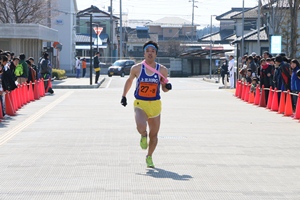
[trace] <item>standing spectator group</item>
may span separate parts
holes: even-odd
[[[47,60],[46,68],[44,65],[43,60],[48,57],[48,53],[44,52],[43,56],[37,66],[35,65],[33,56],[26,59],[26,54],[22,53],[16,58],[13,52],[0,50],[0,100],[1,106],[0,110],[5,117],[5,95],[10,92],[14,90],[18,87],[18,84],[27,84],[31,82],[33,83],[41,78],[47,79],[51,78],[51,65],[49,60]],[[54,92],[51,87],[47,92],[52,93]],[[46,82],[44,87],[47,88]]]
[[[291,91],[293,96],[292,99],[293,109],[297,108],[296,107],[298,97],[297,96],[300,91],[300,65],[298,60],[289,58],[283,53],[279,54],[274,57],[268,52],[264,52],[262,57],[258,56],[254,53],[249,56],[244,56],[243,59],[242,67],[239,71],[240,78],[244,82],[252,83],[253,78],[257,83],[257,80],[260,86],[265,88],[266,98],[266,102],[268,102],[269,90],[271,87],[281,91]],[[280,96],[278,92],[278,98],[280,102]]]

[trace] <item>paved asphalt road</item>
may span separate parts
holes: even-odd
[[[232,200],[300,200],[300,122],[259,107],[248,104],[234,97],[231,90],[218,90],[219,84],[206,82],[199,78],[170,78],[174,89],[168,93],[162,93],[163,110],[161,127],[158,146],[153,157],[156,169],[147,169],[145,162],[146,151],[141,150],[139,146],[139,136],[135,128],[133,110],[133,89],[128,94],[129,105],[125,108],[119,105],[125,78],[118,77],[106,78],[98,89],[55,89],[55,94],[44,97],[40,100],[30,103],[19,110],[17,116],[7,118],[0,123],[0,200],[33,199],[44,200],[64,199],[68,200],[105,199],[112,200],[116,199],[141,200],[155,199]]]

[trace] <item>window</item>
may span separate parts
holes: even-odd
[[[172,29],[169,29],[169,33],[172,33]]]
[[[245,20],[244,23],[244,30],[255,30],[256,28],[256,21],[254,20]]]

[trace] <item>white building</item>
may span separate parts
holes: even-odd
[[[73,67],[75,63],[75,28],[76,22],[77,4],[76,0],[57,0],[56,9],[52,12],[55,13],[51,21],[51,28],[52,28],[58,31],[58,42],[62,45],[62,49],[63,50],[59,51],[55,48],[53,53],[57,56],[56,62],[56,66],[68,72],[72,71]],[[58,57],[57,55],[58,52]]]

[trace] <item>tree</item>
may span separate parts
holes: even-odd
[[[281,26],[281,30],[282,40],[283,50],[282,48],[283,52],[284,52],[288,55],[290,55],[291,49],[291,36],[290,32],[291,28],[291,20],[288,15],[284,20]]]
[[[160,44],[160,50],[161,48],[162,52],[164,52],[169,56],[177,57],[178,56],[184,51],[184,47],[180,46],[180,41],[174,40],[168,40],[168,41],[161,43]]]
[[[46,18],[47,19],[50,17],[49,12],[55,5],[53,0],[0,0],[0,23],[37,23],[45,25],[47,24]]]
[[[291,38],[291,51],[290,56],[291,58],[295,58],[296,57],[297,47],[298,46],[297,42],[299,37],[298,30],[298,14],[300,2],[300,0],[288,0],[289,4],[290,16],[291,20],[292,18],[291,23],[291,32],[290,30]]]

